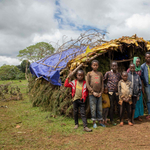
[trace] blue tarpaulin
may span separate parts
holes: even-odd
[[[86,51],[86,47],[81,47],[83,48],[72,48],[58,53],[52,54],[54,55],[49,56],[31,64],[30,66],[30,70],[32,74],[38,77],[42,77],[41,76],[46,80],[50,82],[51,84],[61,86],[60,71],[61,70],[65,68],[68,62],[77,56]]]

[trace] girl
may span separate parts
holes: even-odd
[[[138,101],[136,103],[135,109],[134,118],[136,118],[140,121],[141,121],[143,120],[139,117],[144,115],[143,97],[142,93],[142,91]],[[135,73],[139,75],[141,78],[141,73],[140,58],[138,57],[134,57],[133,59],[133,63],[135,66]],[[126,71],[129,73],[130,72],[130,68]]]

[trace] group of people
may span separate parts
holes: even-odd
[[[117,70],[118,70],[118,64],[114,60],[111,64],[111,70],[107,72],[103,77],[102,73],[97,71],[100,63],[96,60],[92,60],[91,65],[92,71],[87,73],[86,82],[84,79],[84,74],[83,70],[78,70],[76,74],[76,80],[68,82],[72,75],[72,73],[69,74],[65,82],[64,86],[72,88],[73,105],[75,125],[74,129],[77,129],[79,125],[78,122],[78,108],[80,108],[80,112],[81,116],[83,122],[84,130],[91,133],[92,129],[87,128],[87,122],[85,108],[85,102],[88,95],[89,95],[89,101],[91,113],[91,119],[93,122],[93,128],[97,128],[96,120],[100,126],[104,127],[108,124],[107,119],[108,113],[109,115],[110,121],[112,125],[117,125],[114,121],[114,100],[117,105],[117,112],[120,117],[120,126],[123,126],[124,122],[123,120],[124,116],[125,108],[127,112],[128,121],[128,125],[133,126],[134,124],[134,118],[136,118],[140,121],[143,121],[139,116],[143,116],[144,112],[143,101],[143,96],[141,92],[146,93],[147,99],[148,116],[145,118],[150,119],[150,52],[147,52],[145,55],[146,62],[140,66],[140,57],[134,57],[133,61],[130,65],[128,70],[124,71],[120,74]],[[145,86],[145,91],[144,89]]]

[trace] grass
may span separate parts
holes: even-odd
[[[26,149],[30,145],[34,149],[38,148],[42,146],[43,148],[43,141],[44,143],[45,144],[50,144],[50,138],[55,135],[61,136],[78,135],[82,135],[86,133],[83,131],[83,127],[81,119],[79,119],[79,125],[80,125],[78,130],[73,129],[74,125],[74,121],[72,118],[68,118],[63,116],[51,116],[49,112],[42,111],[40,108],[36,107],[32,107],[32,105],[28,98],[27,91],[27,86],[28,84],[26,80],[23,80],[20,82],[16,80],[12,80],[14,81],[0,81],[0,84],[5,84],[11,82],[12,85],[18,85],[21,89],[22,94],[23,92],[23,100],[6,102],[0,101],[0,106],[5,106],[5,105],[9,108],[6,108],[0,107],[0,148],[3,148],[8,149],[12,147],[15,149],[20,149],[23,147],[22,146]],[[90,124],[91,127],[93,125],[92,124],[91,120],[87,120]],[[53,147],[54,143],[51,143],[51,147]]]
[[[39,150],[60,149],[90,149],[138,149],[149,149],[149,145],[146,141],[150,138],[150,136],[147,131],[150,129],[150,120],[146,120],[143,115],[143,123],[136,121],[136,124],[132,127],[125,124],[123,127],[115,126],[111,126],[111,125],[106,128],[99,127],[95,129],[91,133],[87,133],[83,131],[83,127],[81,119],[79,119],[79,125],[80,125],[78,130],[73,130],[74,122],[73,118],[68,118],[64,116],[53,116],[50,112],[46,112],[41,109],[37,107],[32,107],[32,103],[29,100],[27,92],[27,85],[28,85],[27,81],[23,80],[20,82],[16,80],[14,81],[0,81],[0,84],[5,84],[9,82],[13,85],[18,85],[21,89],[22,94],[23,92],[23,100],[19,100],[17,101],[13,100],[6,102],[0,100],[0,106],[6,106],[9,108],[0,107],[0,149],[11,150],[21,150],[19,149],[27,150],[31,149],[32,150],[41,149]],[[88,118],[88,126],[92,129],[92,121]]]

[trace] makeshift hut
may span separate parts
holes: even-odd
[[[59,115],[64,114],[68,116],[72,116],[72,108],[73,108],[72,104],[71,91],[69,88],[64,88],[63,84],[70,70],[75,74],[77,70],[82,68],[85,74],[92,69],[90,63],[93,59],[97,59],[100,62],[98,70],[105,74],[105,72],[110,70],[110,63],[114,60],[118,62],[118,71],[121,72],[128,69],[130,63],[133,59],[134,56],[139,56],[141,59],[141,63],[145,62],[144,61],[144,56],[146,51],[150,50],[150,43],[142,38],[137,37],[136,34],[130,37],[124,36],[118,39],[113,40],[109,41],[104,41],[102,36],[94,42],[89,42],[82,44],[78,46],[73,45],[64,50],[62,50],[52,55],[31,64],[30,69],[31,73],[36,76],[34,78],[30,78],[29,82],[29,86],[30,98],[34,106],[41,106],[44,110],[48,110],[54,115],[58,114]],[[87,100],[87,114],[89,114],[90,109]],[[84,39],[86,34],[81,35],[81,39]],[[89,36],[85,37],[90,41]]]

